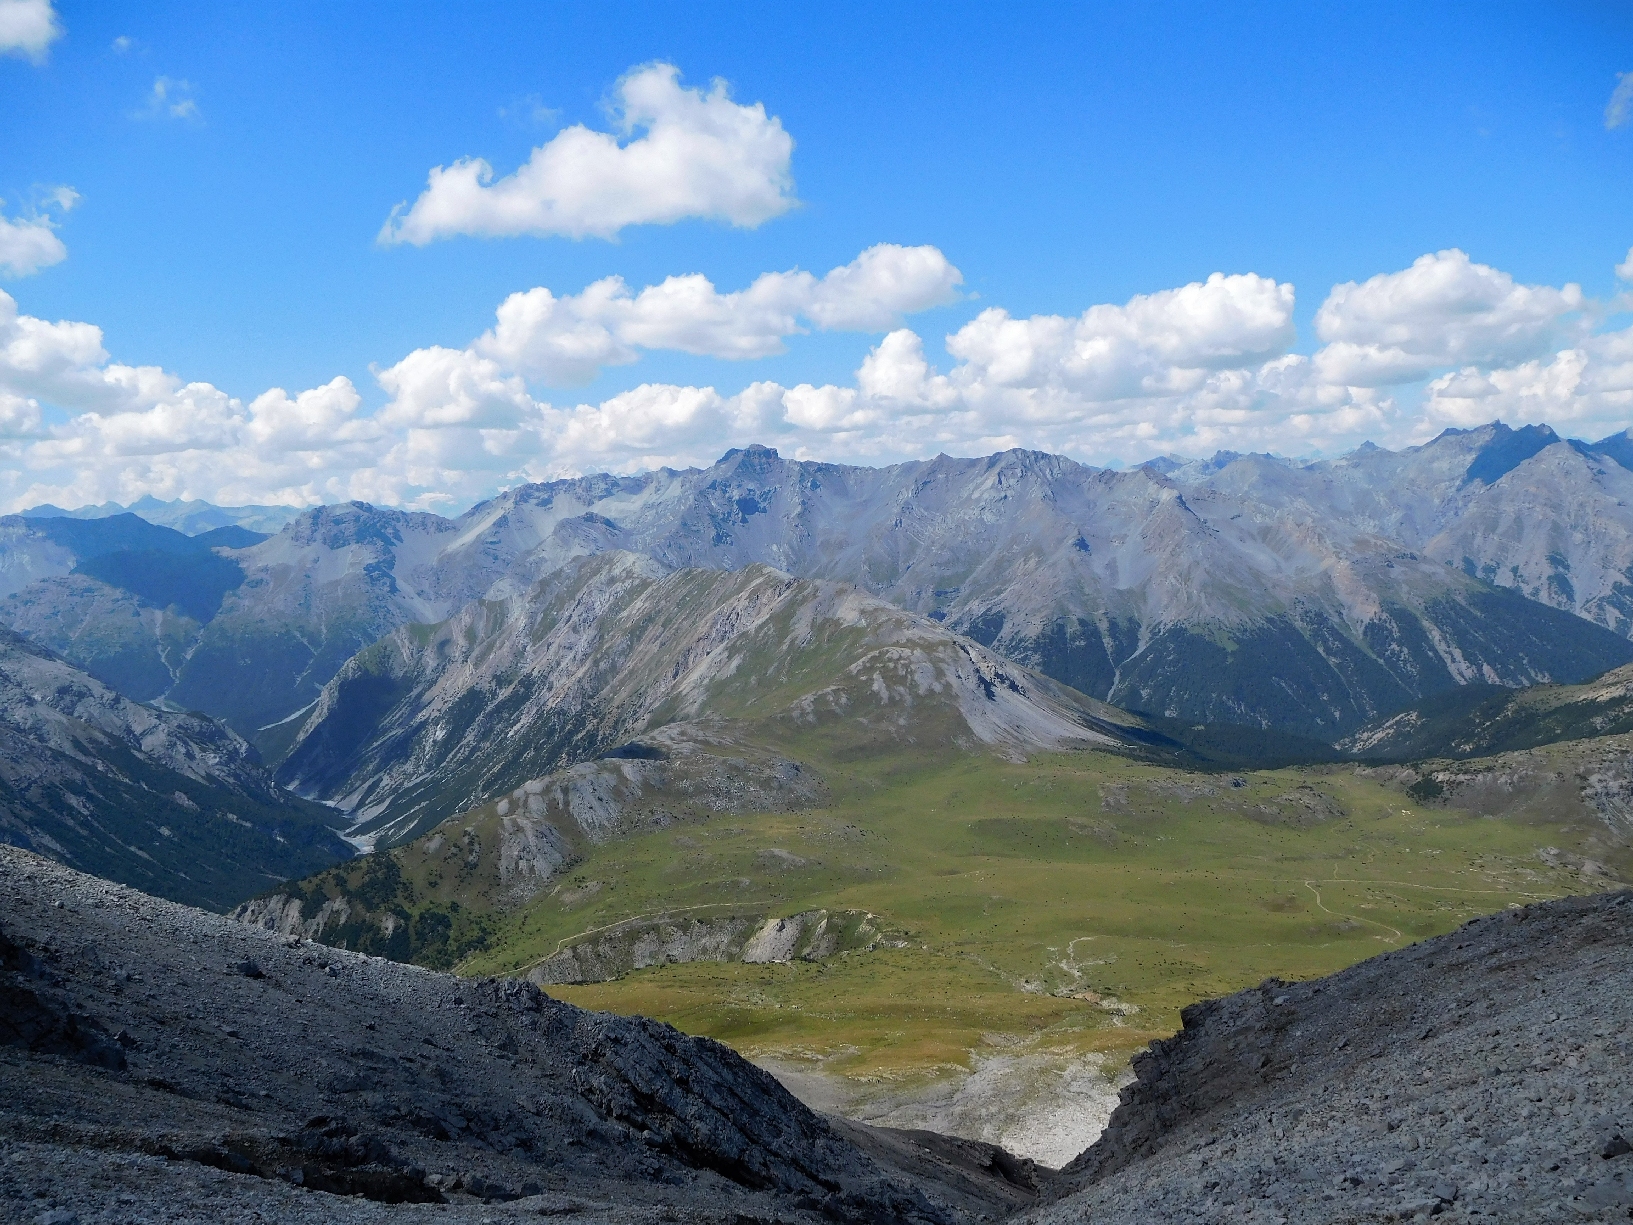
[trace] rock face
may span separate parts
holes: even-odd
[[[277,789],[249,746],[226,727],[203,716],[162,711],[134,702],[59,658],[0,629],[0,841],[31,848],[80,869],[141,886],[154,893],[224,910],[283,877],[303,875],[350,857],[352,850],[337,833],[343,817]]]
[[[1092,744],[1114,746],[1151,738],[1134,719],[1029,672],[936,624],[840,584],[802,581],[758,564],[735,572],[691,570],[668,573],[648,558],[609,552],[568,564],[521,597],[473,604],[440,626],[399,629],[349,662],[324,691],[278,771],[279,781],[305,795],[335,802],[359,817],[357,831],[394,846],[469,808],[557,768],[597,756],[646,731],[703,717],[776,723],[789,734],[822,732],[864,744],[983,745],[1014,752]]]
[[[589,1220],[950,1222],[1000,1214],[1035,1195],[1031,1172],[990,1145],[912,1143],[912,1137],[848,1127],[842,1133],[800,1104],[771,1077],[720,1046],[647,1021],[580,1011],[515,980],[467,981],[276,936],[88,878],[13,849],[0,849],[0,894],[6,898],[0,945],[0,1135],[10,1159],[0,1163],[0,1216],[91,1219],[120,1192],[127,1216],[162,1209],[167,1220],[388,1221],[393,1204],[439,1204],[435,1219],[477,1222],[576,1213]]]
[[[797,960],[821,961],[842,951],[874,948],[883,936],[876,916],[862,912],[815,910],[784,917],[729,915],[710,918],[682,917],[630,921],[568,945],[527,972],[528,981],[541,985],[610,981],[649,966],[700,961],[739,961],[749,964],[785,963]]]
[[[1134,1059],[1135,1074],[1101,1139],[1063,1171],[1060,1201],[1020,1217],[1030,1224],[1273,1219],[1317,1223],[1407,1220],[1421,1214],[1452,1220],[1545,1221],[1625,1219],[1633,1205],[1633,1037],[1633,893],[1621,892],[1537,904],[1473,921],[1454,933],[1376,957],[1328,978],[1295,984],[1278,982],[1185,1009],[1183,1031]]]
[[[0,528],[0,591],[18,592],[12,624],[32,635],[60,621],[80,627],[56,649],[85,644],[118,663],[120,683],[163,688],[172,702],[223,718],[275,760],[287,748],[301,713],[352,653],[404,623],[441,621],[475,599],[508,600],[585,554],[634,551],[666,570],[770,565],[801,578],[843,582],[948,626],[1093,697],[1188,723],[1232,722],[1333,739],[1421,697],[1468,684],[1573,683],[1633,659],[1633,475],[1628,441],[1563,442],[1544,426],[1514,431],[1497,423],[1397,453],[1370,447],[1318,465],[1227,453],[1193,464],[1157,463],[1118,473],[1027,450],[874,469],[786,460],[764,446],[731,452],[709,468],[523,485],[452,520],[353,503],[305,511],[271,539],[198,563],[238,566],[213,578],[219,610],[190,624],[144,625],[169,603],[119,601],[104,590],[56,586],[79,556],[44,534],[98,521],[17,519]]]

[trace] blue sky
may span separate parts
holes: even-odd
[[[0,0],[0,25],[48,8],[57,36],[18,34],[0,66],[0,216],[53,233],[65,256],[0,277],[18,318],[100,327],[100,350],[52,376],[16,357],[0,388],[13,399],[0,501],[174,496],[311,501],[350,496],[449,507],[516,480],[569,471],[705,460],[752,435],[813,457],[875,461],[1028,444],[1103,463],[1223,445],[1323,454],[1371,437],[1394,446],[1473,419],[1550,419],[1565,432],[1598,435],[1633,422],[1617,272],[1633,244],[1633,124],[1606,122],[1620,73],[1633,71],[1633,9],[1612,4],[1027,6],[659,5],[129,5]],[[417,244],[377,241],[394,206],[419,200],[431,168],[481,156],[500,181],[573,124],[615,135],[620,80],[654,62],[678,68],[675,97],[723,78],[733,107],[760,105],[793,143],[774,214],[731,224],[720,210],[594,236],[445,234]],[[671,276],[702,273],[723,295],[796,267],[821,276],[878,244],[935,248],[962,281],[877,307],[874,322],[825,331],[807,315],[744,361],[683,351],[692,341],[621,342],[620,356],[564,383],[508,351],[470,349],[507,295],[543,286],[558,298],[617,274],[634,294]],[[459,388],[378,376],[432,345],[487,362],[482,405],[439,409]],[[1420,256],[1464,252],[1328,311],[1325,339],[1314,322],[1335,285],[1408,271]],[[1215,272],[1259,278],[1089,321],[1084,311],[1202,282]],[[741,393],[752,384],[827,392],[820,406]],[[345,378],[348,388],[302,405],[298,393]],[[288,391],[288,407],[250,408],[271,387]],[[634,407],[617,398],[639,387],[669,388]],[[161,370],[139,394],[124,367]]]

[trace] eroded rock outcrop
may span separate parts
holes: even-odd
[[[877,917],[861,911],[831,911],[823,909],[782,917],[728,915],[711,918],[671,917],[631,920],[567,946],[529,971],[527,978],[538,985],[608,981],[650,966],[698,961],[739,961],[749,964],[783,963],[797,960],[820,961],[843,951],[874,948],[883,937]]]

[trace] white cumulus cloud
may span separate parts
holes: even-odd
[[[0,214],[0,275],[19,277],[31,275],[41,269],[59,263],[67,257],[67,250],[47,218],[9,219]]]
[[[62,28],[50,0],[0,0],[0,54],[22,55],[37,63],[43,61],[51,44],[62,35]]]
[[[542,287],[511,295],[498,309],[496,325],[473,345],[478,352],[530,377],[557,386],[589,381],[605,366],[632,363],[641,349],[672,350],[727,359],[760,358],[783,351],[783,339],[802,330],[801,319],[822,330],[885,330],[909,314],[952,301],[963,276],[936,247],[880,244],[820,278],[803,271],[763,274],[744,290],[723,294],[703,275],[674,276],[634,294],[620,277],[604,278],[576,295],[557,296]]]
[[[740,291],[722,294],[703,278],[676,278],[637,292],[614,280],[559,298],[539,290],[507,299],[492,330],[467,348],[424,347],[376,371],[378,409],[344,377],[307,390],[271,389],[247,402],[162,369],[114,362],[94,324],[33,318],[0,292],[0,500],[13,509],[44,501],[68,505],[154,496],[303,504],[351,498],[448,510],[522,480],[709,462],[727,448],[760,440],[797,456],[872,463],[1027,446],[1099,463],[1223,449],[1333,454],[1369,438],[1389,446],[1421,441],[1447,425],[1543,420],[1596,439],[1633,422],[1633,329],[1598,331],[1610,308],[1584,299],[1576,287],[1525,286],[1456,252],[1427,256],[1406,270],[1334,288],[1321,312],[1324,346],[1312,355],[1293,352],[1293,287],[1259,275],[1220,275],[1068,315],[1015,316],[991,307],[949,335],[939,361],[919,333],[895,325],[861,359],[853,379],[836,383],[753,382],[739,390],[649,382],[592,403],[538,399],[525,380],[536,369],[590,368],[659,345],[733,357],[768,350],[796,327],[874,327],[957,286],[956,271],[932,248],[876,248],[827,275],[772,273]],[[1367,365],[1363,382],[1332,353],[1339,344],[1401,350],[1411,360]]]
[[[470,351],[437,346],[416,350],[391,367],[376,373],[381,385],[393,399],[376,415],[382,424],[393,427],[439,428],[454,426],[469,427],[510,428],[532,410],[533,402],[519,376],[505,372],[497,362]]]
[[[380,242],[420,245],[455,235],[498,237],[526,235],[611,238],[628,225],[672,223],[687,218],[717,219],[739,227],[754,227],[788,210],[794,203],[790,163],[793,141],[776,117],[767,115],[763,104],[743,105],[731,101],[726,82],[716,79],[708,90],[682,88],[677,67],[661,62],[632,71],[616,85],[616,133],[599,132],[574,124],[534,151],[516,172],[495,180],[490,162],[473,157],[431,169],[426,189],[410,207],[395,209],[379,234]]]
[[[1215,273],[1204,282],[1134,298],[1124,305],[1096,305],[1076,319],[1050,315],[1016,320],[1000,308],[987,309],[948,340],[948,351],[963,363],[958,377],[965,386],[1035,392],[1039,399],[1059,394],[1074,400],[1109,401],[1177,392],[1201,385],[1210,371],[1252,364],[1280,354],[1294,341],[1294,287],[1252,274],[1229,276]]]
[[[1424,378],[1440,368],[1468,363],[1509,364],[1541,356],[1572,335],[1571,318],[1583,310],[1585,300],[1580,285],[1528,286],[1516,283],[1509,274],[1471,260],[1463,251],[1452,249],[1419,257],[1409,269],[1335,286],[1315,316],[1316,335],[1328,344],[1315,357],[1324,378],[1335,383],[1362,386],[1394,386]]]
[[[33,215],[9,219],[0,213],[0,276],[24,277],[66,259],[67,250],[56,232],[58,222],[47,213],[36,210]],[[59,186],[44,193],[44,207],[65,213],[77,203],[79,196],[71,187]]]

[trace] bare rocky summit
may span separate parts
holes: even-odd
[[[1440,1221],[1551,1222],[1629,1219],[1633,1204],[1633,891],[1541,903],[1472,921],[1453,933],[1376,957],[1328,978],[1291,985],[1270,979],[1259,987],[1185,1009],[1183,1030],[1135,1057],[1135,1074],[1101,1139],[1062,1172],[1061,1200],[1021,1216],[1026,1225],[1174,1222],[1305,1222],[1329,1225],[1436,1217]]]
[[[10,848],[0,848],[0,1219],[29,1222],[494,1221],[560,1216],[592,1222],[951,1222],[998,1217],[1035,1197],[1037,1173],[993,1146],[831,1122],[804,1107],[772,1077],[718,1044],[648,1021],[581,1011],[516,980],[467,980],[286,938],[135,892]]]
[[[711,467],[617,477],[604,474],[516,487],[452,519],[355,503],[306,509],[273,536],[184,537],[121,515],[106,519],[4,519],[0,534],[0,620],[143,700],[158,698],[223,719],[275,761],[326,684],[356,652],[401,625],[442,622],[476,600],[508,601],[585,554],[633,551],[665,570],[769,565],[800,578],[850,583],[1100,700],[1185,721],[1235,723],[1334,738],[1417,699],[1467,684],[1574,683],[1633,659],[1633,469],[1626,435],[1587,445],[1539,428],[1492,424],[1393,453],[1369,445],[1341,459],[1313,464],[1226,452],[1196,463],[1159,461],[1119,473],[1028,450],[869,468],[784,459],[763,445],[730,451]],[[157,586],[152,562],[129,563],[160,544],[197,555]]]

